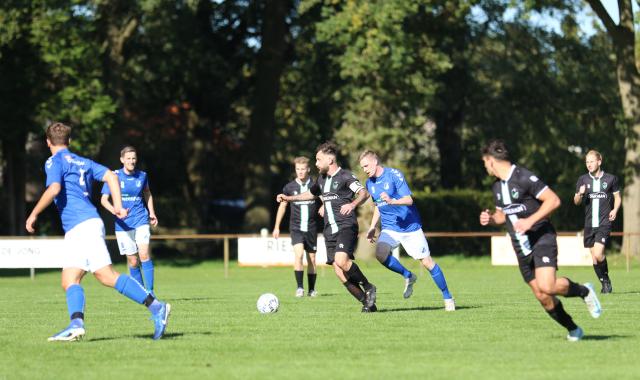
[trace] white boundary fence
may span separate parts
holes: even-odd
[[[293,264],[293,257],[289,235],[283,235],[278,239],[252,234],[193,234],[191,235],[153,235],[152,240],[223,240],[224,254],[224,275],[228,278],[229,258],[229,239],[238,239],[238,266],[287,266]],[[61,268],[64,261],[64,242],[62,237],[0,237],[0,268],[30,268],[32,279],[36,268]],[[426,234],[427,238],[491,238],[492,265],[518,265],[508,235],[498,232],[434,232]],[[589,250],[582,246],[582,235],[574,232],[560,232],[558,236],[559,257],[558,262],[559,266],[576,265],[592,266]],[[326,262],[326,253],[323,236],[319,236],[316,262],[321,264]],[[626,257],[626,270],[630,268],[630,253],[628,247],[621,247]],[[611,236],[624,236],[622,232],[614,232]],[[114,240],[115,236],[108,236],[106,240]],[[627,235],[639,235],[640,233],[630,233]],[[397,251],[393,253],[397,257]]]

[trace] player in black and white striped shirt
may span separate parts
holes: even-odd
[[[584,248],[589,248],[592,256],[594,270],[602,285],[601,293],[612,293],[612,287],[608,272],[608,267],[604,251],[611,232],[611,226],[616,217],[621,204],[620,187],[616,176],[601,170],[602,158],[601,154],[594,150],[587,152],[585,160],[588,173],[579,177],[576,186],[576,192],[574,196],[574,204],[579,205],[584,201],[585,209]]]
[[[480,225],[498,225],[506,223],[518,261],[522,276],[546,312],[569,332],[567,338],[570,342],[580,340],[584,334],[582,329],[575,324],[571,316],[566,312],[557,296],[572,297],[582,297],[586,304],[592,317],[597,318],[601,315],[601,306],[591,284],[580,285],[565,277],[556,278],[557,262],[557,249],[556,232],[548,218],[554,210],[560,206],[560,198],[534,174],[526,169],[511,163],[508,150],[501,140],[493,140],[483,148],[482,157],[487,173],[497,178],[492,188],[497,210],[493,213],[485,209],[480,215]]]
[[[327,264],[333,265],[336,274],[348,291],[359,301],[363,304],[362,312],[373,312],[377,310],[375,303],[376,297],[376,287],[370,283],[353,260],[358,238],[358,226],[356,208],[367,200],[370,195],[350,171],[341,168],[337,163],[337,148],[333,143],[327,142],[319,146],[316,150],[316,165],[320,173],[317,183],[307,192],[292,196],[281,194],[277,195],[277,202],[290,201],[312,200],[319,196],[323,202],[324,212],[324,234],[327,253]]]
[[[297,285],[296,297],[304,297],[303,276],[304,272],[303,257],[306,250],[308,268],[307,272],[309,292],[307,296],[316,297],[317,293],[315,289],[316,275],[317,230],[316,223],[317,204],[316,200],[291,201],[289,227],[294,255],[294,273]],[[283,194],[291,196],[303,193],[316,183],[310,177],[309,159],[305,157],[296,157],[294,161],[296,179],[286,184],[283,189]],[[277,239],[280,234],[280,224],[285,214],[288,202],[284,201],[279,204],[272,236]]]

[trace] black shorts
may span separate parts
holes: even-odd
[[[557,261],[558,251],[556,235],[555,233],[545,233],[537,239],[533,246],[532,252],[525,256],[521,251],[516,253],[521,274],[525,282],[528,283],[534,279],[535,279],[535,268],[542,267],[552,267],[557,269]]]
[[[355,251],[357,246],[358,236],[358,228],[357,224],[352,226],[340,227],[339,231],[333,235],[329,226],[324,232],[325,242],[327,254],[327,264],[331,265],[333,264],[336,252],[343,252],[347,253],[349,258],[353,260]]]
[[[315,229],[311,231],[291,231],[291,242],[292,246],[299,244],[304,244],[304,250],[309,253],[315,253],[317,250],[317,233]]]
[[[584,247],[589,248],[594,247],[595,243],[600,243],[606,245],[609,240],[610,235],[611,231],[611,225],[604,225],[599,227],[593,228],[589,227],[585,227],[584,232]]]

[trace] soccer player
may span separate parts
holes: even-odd
[[[350,293],[363,305],[362,312],[374,312],[378,310],[375,304],[376,298],[376,287],[370,283],[354,261],[354,253],[356,248],[359,231],[356,212],[356,208],[367,200],[369,194],[351,172],[340,167],[337,162],[337,146],[330,142],[325,142],[316,149],[316,164],[320,174],[317,180],[309,190],[301,194],[295,195],[279,194],[276,198],[278,202],[285,202],[312,200],[319,195],[323,202],[324,234],[327,253],[327,264],[332,265],[337,276]]]
[[[418,277],[408,270],[390,253],[401,244],[410,256],[420,261],[429,271],[433,280],[442,293],[446,311],[455,311],[455,302],[449,291],[445,277],[439,266],[431,257],[428,243],[423,232],[419,212],[413,204],[412,194],[403,175],[399,170],[382,166],[376,153],[370,150],[365,150],[360,156],[360,165],[368,177],[366,187],[375,204],[374,211],[370,227],[367,234],[367,238],[372,244],[376,239],[376,225],[381,219],[381,232],[376,247],[376,257],[379,262],[389,269],[404,276],[405,280],[404,298],[409,298],[413,291],[413,286]]]
[[[317,294],[315,289],[316,275],[316,263],[315,263],[317,247],[316,210],[316,200],[311,200],[291,202],[291,208],[289,228],[291,235],[291,242],[294,253],[294,273],[297,285],[296,297],[304,297],[303,276],[304,272],[303,261],[303,256],[306,251],[308,267],[307,275],[308,281],[308,296],[316,298]],[[315,183],[310,177],[309,159],[305,157],[296,157],[294,161],[296,179],[286,184],[283,189],[283,195],[295,195],[303,193],[310,189]],[[279,204],[272,236],[277,239],[280,234],[280,225],[286,211],[288,202],[284,201]]]
[[[71,322],[68,327],[47,339],[51,341],[72,341],[79,340],[85,335],[84,320],[85,294],[80,282],[88,270],[104,285],[113,287],[122,294],[138,303],[143,304],[150,310],[155,329],[153,339],[160,339],[165,332],[171,308],[170,304],[161,302],[147,292],[136,280],[125,274],[119,274],[113,269],[105,241],[104,225],[90,199],[90,194],[94,178],[107,183],[114,197],[113,213],[120,218],[127,217],[127,211],[122,208],[119,185],[117,176],[105,167],[91,160],[69,151],[68,147],[70,139],[71,128],[63,123],[55,122],[46,129],[47,143],[52,155],[45,163],[46,179],[46,189],[26,221],[26,230],[31,233],[35,232],[35,225],[38,215],[54,201],[59,211],[65,233],[64,241],[68,254],[62,270],[62,286],[66,293],[67,306]]]
[[[156,227],[158,222],[155,212],[153,200],[146,172],[136,169],[137,159],[137,153],[135,147],[127,146],[120,151],[120,160],[123,165],[122,169],[113,171],[118,177],[122,198],[122,207],[129,211],[125,219],[115,218],[115,233],[120,254],[126,255],[129,268],[130,275],[146,288],[150,293],[154,295],[154,265],[151,259],[149,246],[150,238],[150,225]],[[114,214],[114,206],[109,200],[111,193],[109,186],[106,182],[102,188],[101,205],[109,211]]]
[[[567,340],[578,341],[584,336],[583,330],[575,324],[572,318],[564,309],[557,295],[568,297],[581,297],[585,302],[592,317],[598,319],[602,310],[593,286],[589,283],[582,285],[573,282],[565,277],[557,278],[557,247],[556,232],[548,218],[553,211],[559,207],[561,202],[557,195],[534,174],[525,168],[510,163],[509,153],[504,143],[499,140],[493,140],[482,149],[482,158],[488,174],[497,178],[492,187],[496,208],[494,214],[487,210],[481,211],[479,219],[481,226],[506,224],[518,261],[522,277],[550,317],[568,330]]]
[[[618,180],[616,176],[605,172],[601,169],[602,157],[599,152],[592,150],[587,153],[585,160],[588,173],[579,177],[576,186],[576,192],[574,196],[574,203],[579,206],[585,197],[585,212],[584,247],[589,248],[592,256],[594,270],[602,285],[601,293],[612,293],[612,287],[608,272],[608,266],[604,251],[611,232],[612,223],[615,219],[621,204],[620,190]]]

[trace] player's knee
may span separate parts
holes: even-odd
[[[550,296],[554,294],[554,284],[552,283],[541,283],[539,284],[538,285],[538,292],[540,293],[544,296]]]
[[[391,253],[391,246],[387,244],[383,243],[379,243],[376,247],[376,258],[380,263],[384,263],[387,259],[388,257]]]
[[[133,268],[138,267],[140,263],[138,258],[137,255],[129,255],[128,257],[127,255],[127,259],[129,267]]]

